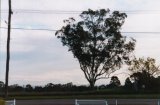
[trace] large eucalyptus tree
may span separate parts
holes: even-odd
[[[86,11],[83,11],[80,15],[81,19],[77,23],[74,18],[70,18],[66,20],[63,21],[67,24],[66,25],[56,32],[56,37],[60,39],[64,46],[67,46],[69,50],[73,53],[74,57],[78,59],[80,66],[80,67],[84,74],[92,89],[94,86],[96,81],[103,78],[107,78],[109,74],[119,69],[123,63],[127,63],[128,62],[130,57],[130,53],[134,50],[135,46],[135,40],[132,38],[127,39],[127,37],[122,35],[120,31],[122,26],[124,23],[127,16],[125,13],[120,13],[119,11],[115,11],[111,14],[109,10],[102,9],[94,11],[90,9]]]

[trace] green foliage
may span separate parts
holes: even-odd
[[[132,89],[132,85],[133,85],[129,77],[127,78],[126,78],[124,87],[127,89]]]
[[[0,100],[0,105],[5,105],[5,101],[1,99]]]
[[[34,91],[33,90],[32,86],[29,84],[27,84],[25,88],[25,91],[30,92]]]
[[[159,82],[160,78],[160,77],[154,78],[156,77],[151,76],[148,72],[144,71],[140,72],[134,73],[131,75],[131,77],[134,81],[134,85],[135,84],[137,89],[146,89],[144,90],[148,89],[148,90],[152,89],[152,90],[156,89],[156,90],[160,88],[160,80]]]
[[[4,86],[4,82],[0,81],[0,88],[3,88]]]
[[[108,86],[111,88],[120,87],[121,84],[119,78],[116,76],[112,76],[111,79],[110,84]]]
[[[133,72],[133,75],[132,73],[131,77],[134,82],[134,86],[136,90],[139,89],[153,89],[160,88],[160,84],[159,86],[160,82],[158,81],[159,79],[159,77],[157,77],[160,73],[159,65],[158,67],[156,64],[155,59],[149,57],[146,59],[142,58],[136,59],[138,58],[133,59],[130,64],[129,70]]]
[[[9,91],[15,91],[16,92],[25,90],[23,88],[23,87],[17,84],[12,84],[14,85],[10,85],[8,88]]]
[[[135,40],[133,39],[128,39],[120,33],[121,28],[124,23],[125,19],[128,16],[124,13],[120,13],[119,11],[115,11],[111,14],[109,10],[102,9],[94,11],[90,9],[87,11],[83,11],[80,15],[82,21],[76,22],[74,18],[69,18],[68,20],[64,20],[67,26],[63,26],[60,30],[56,32],[57,38],[59,38],[63,44],[63,45],[68,47],[68,50],[72,52],[75,58],[77,58],[80,64],[80,67],[89,83],[91,87],[94,87],[95,82],[99,79],[106,78],[106,76],[115,71],[119,69],[123,63],[127,63],[128,62],[130,57],[130,53],[134,50],[135,46]]]
[[[134,73],[139,72],[143,72],[144,71],[148,73],[150,77],[151,76],[158,76],[160,73],[159,65],[158,67],[156,64],[156,62],[154,58],[152,58],[148,57],[147,59],[143,58],[137,58],[139,59],[135,58],[133,59],[130,64],[129,70],[133,72]]]

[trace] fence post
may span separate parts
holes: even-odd
[[[116,100],[116,105],[118,104],[117,99]]]
[[[108,105],[107,100],[105,101],[106,105]]]
[[[16,105],[16,100],[14,98],[14,105]]]

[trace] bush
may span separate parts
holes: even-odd
[[[5,105],[5,101],[1,99],[0,100],[0,105]]]

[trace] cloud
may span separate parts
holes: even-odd
[[[21,81],[21,85],[29,83],[35,85],[43,85],[51,82],[56,84],[60,83],[64,83],[73,82],[75,84],[88,84],[84,77],[83,73],[78,69],[76,70],[74,69],[66,71],[68,70],[62,71],[61,71],[57,69],[58,70],[54,69],[56,70],[48,70],[51,72],[38,73],[40,72],[36,73],[33,74],[32,72],[31,75],[29,72],[24,74],[24,73],[17,72],[17,74],[13,75],[10,76],[10,78],[13,82],[11,83],[16,83],[17,81]]]
[[[135,52],[135,54],[139,57],[152,57],[156,59],[158,63],[159,61],[160,63],[160,59],[159,55],[160,51],[159,47],[160,45],[159,39],[160,41],[160,36],[158,35],[150,35],[146,36],[148,35],[142,35],[146,37],[137,38],[137,46]]]
[[[80,70],[78,62],[73,56],[71,52],[68,52],[67,47],[62,46],[61,42],[55,37],[54,32],[46,31],[12,30],[11,37],[11,57],[10,80],[10,84],[17,83],[23,84],[27,83],[36,84],[44,84],[48,82],[63,83],[71,82],[79,84],[88,84],[84,77],[83,72]],[[77,11],[81,11],[89,9],[87,8],[95,9],[106,8],[110,8],[110,10],[123,10],[127,11],[136,10],[159,10],[160,8],[159,6],[160,2],[159,0],[149,1],[151,0],[88,0],[28,0],[24,1],[22,0],[13,0],[13,9],[18,9],[41,10],[54,10]],[[75,19],[79,19],[78,14],[45,14],[23,13],[17,13],[15,12],[12,16],[12,27],[35,28],[39,28],[60,29],[63,25],[63,20],[71,17],[75,17]],[[159,14],[128,14],[128,17],[123,27],[122,26],[122,31],[145,31],[158,31],[160,26]],[[144,57],[150,56],[156,58],[157,61],[160,61],[159,54],[160,53],[159,48],[160,44],[159,39],[160,39],[159,35],[147,34],[124,34],[128,36],[131,36],[137,40],[135,53],[137,57],[146,56]],[[1,30],[1,34],[0,57],[3,59],[0,59],[0,79],[4,80],[5,66],[6,40],[7,32],[5,29]],[[3,21],[1,26],[8,26],[5,22],[7,19],[7,13],[3,13],[2,16]],[[6,0],[2,0],[2,9],[8,9],[8,5]],[[97,84],[105,84],[109,81],[103,80],[97,82]]]
[[[123,31],[134,32],[156,32],[160,29],[158,29],[160,26],[160,22],[158,16],[159,18],[160,14],[128,14],[128,16],[123,27]],[[145,35],[143,34],[142,36],[144,37]]]

